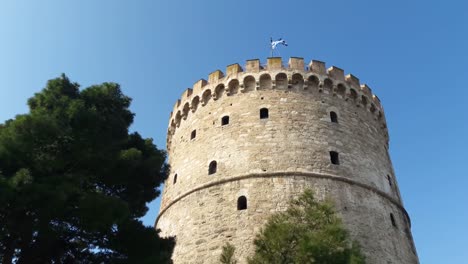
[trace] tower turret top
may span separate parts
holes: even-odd
[[[303,57],[290,57],[286,66],[284,65],[281,57],[268,57],[266,64],[262,64],[259,59],[248,59],[243,68],[238,62],[227,66],[225,73],[218,69],[208,75],[208,81],[204,79],[198,80],[192,87],[184,91],[180,99],[176,102],[170,115],[169,129],[177,127],[179,122],[187,114],[189,110],[195,111],[198,104],[205,105],[211,97],[216,101],[218,89],[226,89],[229,95],[229,90],[236,85],[240,87],[240,92],[244,93],[249,91],[247,82],[254,82],[255,90],[259,88],[261,79],[266,76],[271,79],[273,84],[271,88],[276,88],[276,81],[280,78],[287,78],[287,90],[299,92],[296,83],[301,83],[301,90],[312,89],[316,88],[320,92],[327,90],[327,93],[340,96],[347,100],[351,99],[356,101],[377,115],[377,118],[383,122],[382,126],[386,128],[383,108],[378,97],[373,93],[370,87],[366,84],[361,84],[358,78],[351,74],[345,75],[344,70],[336,66],[332,66],[327,69],[324,62],[316,60],[311,60],[306,67]]]

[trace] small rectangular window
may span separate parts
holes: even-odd
[[[238,198],[237,205],[237,209],[240,210],[246,210],[247,208],[247,198],[245,196],[241,196]]]
[[[221,122],[222,127],[223,126],[229,124],[229,116],[225,116],[223,118],[222,116]]]
[[[260,110],[260,119],[268,119],[269,117],[269,112],[267,108],[263,108],[261,109]]]
[[[330,159],[332,164],[338,165],[340,164],[339,159],[339,153],[334,151],[330,151]]]
[[[217,171],[217,162],[215,161],[211,161],[209,165],[208,175],[215,174]]]
[[[338,123],[338,117],[336,113],[332,111],[331,113],[330,111],[330,118],[332,123]]]
[[[192,140],[193,139],[196,137],[196,130],[193,130],[191,133],[190,139]]]
[[[392,225],[395,227],[397,227],[397,225],[393,214],[391,213],[390,212],[390,217]]]

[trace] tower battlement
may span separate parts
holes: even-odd
[[[225,75],[220,69],[208,74],[208,81],[200,79],[192,87],[185,90],[180,99],[176,102],[170,115],[167,143],[167,147],[170,148],[171,136],[186,118],[189,112],[194,112],[201,106],[208,104],[210,100],[216,100],[224,94],[228,96],[239,92],[246,93],[257,90],[272,89],[303,93],[307,92],[312,93],[316,92],[338,97],[346,101],[354,102],[356,107],[360,107],[374,115],[376,122],[379,122],[381,127],[388,138],[383,108],[379,99],[367,84],[361,84],[358,78],[351,74],[345,75],[343,69],[331,65],[327,70],[324,62],[313,60],[305,67],[303,58],[295,57],[289,58],[287,66],[283,66],[282,57],[269,57],[266,65],[262,66],[259,59],[247,60],[244,67],[236,63],[227,66]]]

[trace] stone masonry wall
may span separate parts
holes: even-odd
[[[388,151],[388,134],[381,104],[366,85],[360,86],[357,78],[351,75],[345,77],[341,69],[333,67],[326,72],[324,63],[313,61],[305,71],[302,58],[291,58],[287,68],[283,67],[280,58],[269,58],[267,66],[262,68],[257,60],[248,61],[245,73],[238,64],[228,66],[227,76],[218,70],[210,75],[210,82],[198,81],[193,90],[187,90],[175,107],[168,129],[168,148],[171,173],[166,183],[156,227],[161,229],[163,235],[178,237],[173,257],[174,263],[217,263],[223,245],[228,241],[236,246],[236,252],[241,264],[253,252],[252,241],[271,213],[285,209],[290,199],[298,195],[306,188],[312,188],[319,199],[331,198],[353,238],[359,241],[370,263],[418,263],[410,231],[410,220],[403,207]],[[247,198],[248,209],[237,211],[237,199],[242,195]],[[331,164],[330,151],[339,152],[339,165]],[[216,173],[209,175],[208,168],[211,161],[218,163]],[[268,108],[268,118],[260,119],[261,108]],[[337,123],[331,121],[330,112],[336,112],[338,119]],[[221,125],[221,118],[229,115],[229,124]]]

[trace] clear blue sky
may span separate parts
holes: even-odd
[[[216,69],[224,70],[226,65],[255,58],[265,61],[269,54],[268,43],[270,37],[284,37],[291,46],[280,50],[282,57],[296,56],[325,61],[328,66],[335,65],[356,76],[369,85],[380,98],[385,108],[390,134],[390,150],[405,205],[412,219],[412,229],[421,263],[467,263],[468,255],[468,175],[467,171],[468,131],[468,86],[463,78],[468,74],[468,2],[462,1],[230,1],[152,1],[82,0],[78,1],[48,0],[35,1],[5,0],[0,3],[0,122],[27,111],[26,100],[35,92],[43,88],[47,80],[64,73],[84,87],[107,81],[120,83],[125,93],[133,98],[132,110],[137,114],[132,128],[146,137],[152,137],[160,148],[165,148],[165,136],[169,114],[174,103],[186,88]],[[150,204],[150,211],[143,219],[146,225],[152,225],[159,209],[159,200]]]

